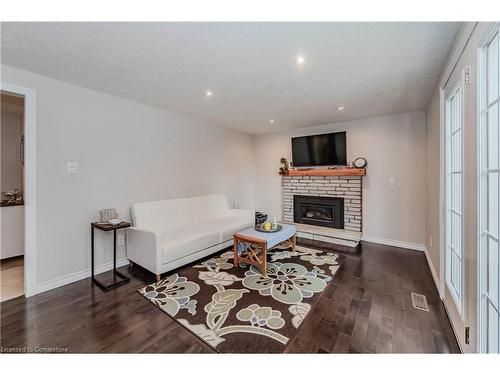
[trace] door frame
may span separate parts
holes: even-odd
[[[452,49],[451,54],[448,59],[445,70],[441,75],[438,86],[439,94],[439,100],[440,118],[439,122],[440,128],[440,161],[439,166],[440,172],[439,185],[439,207],[440,211],[439,222],[439,257],[440,261],[439,266],[439,294],[442,301],[445,296],[446,274],[445,261],[446,263],[445,248],[445,184],[446,180],[445,171],[445,105],[446,100],[445,93],[445,88],[452,77],[457,64],[458,64],[468,46],[470,40],[479,22],[466,22],[458,33],[456,44]]]
[[[476,295],[476,290],[471,290],[475,286],[468,286],[463,290],[464,296],[464,310],[460,317],[461,323],[456,326],[452,319],[456,314],[456,309],[453,302],[449,309],[445,301],[446,292],[445,214],[445,185],[446,181],[445,170],[445,109],[446,93],[445,89],[451,82],[464,55],[469,54],[467,65],[471,81],[466,85],[465,91],[469,90],[469,96],[472,92],[472,88],[475,84],[474,80],[475,62],[470,53],[470,48],[478,34],[475,30],[483,28],[481,22],[464,22],[459,30],[454,43],[449,53],[445,67],[441,74],[438,85],[439,93],[440,123],[440,157],[439,166],[440,172],[439,185],[439,207],[440,211],[439,220],[439,256],[440,260],[439,273],[439,292],[446,312],[451,323],[452,329],[455,335],[461,352],[475,352],[476,346]],[[467,251],[465,269],[469,274],[470,278],[476,282],[477,265],[476,264],[477,254],[472,255],[471,251]],[[469,344],[465,344],[464,333],[462,326],[465,322],[462,317],[468,322],[464,327],[469,327]],[[467,236],[467,242],[467,248],[475,247],[476,238],[474,232],[474,236]],[[475,114],[465,115],[464,121],[475,121]],[[477,153],[474,146],[474,149],[464,150],[464,157],[470,157],[469,152]],[[469,229],[470,223],[464,223],[464,235]],[[464,182],[470,177],[464,168]],[[464,131],[470,134],[470,129],[465,125]],[[466,93],[464,99],[469,100]],[[475,207],[474,214],[478,213]]]
[[[36,258],[37,250],[37,228],[36,215],[37,211],[36,178],[36,129],[36,91],[32,89],[0,81],[0,90],[18,95],[22,95],[24,98],[24,178],[24,211],[25,209],[24,228],[25,249],[24,258],[24,292],[26,298],[36,294],[37,276]]]
[[[483,252],[482,239],[483,219],[481,210],[483,201],[483,186],[481,165],[484,146],[483,141],[481,111],[485,93],[479,91],[479,85],[482,84],[484,72],[483,69],[484,58],[483,49],[493,33],[500,27],[500,23],[496,22],[482,24],[478,31],[479,37],[477,45],[473,45],[476,50],[477,70],[476,69],[477,88],[477,111],[476,115],[477,127],[477,182],[477,206],[478,210],[477,231],[477,304],[477,353],[484,353],[484,346],[485,344],[483,334],[484,322],[482,298],[482,289],[484,285],[483,272],[485,266],[483,263]]]
[[[449,75],[443,78],[440,85],[440,188],[440,296],[442,300],[460,349],[462,353],[469,352],[470,348],[464,343],[464,328],[469,317],[467,301],[469,297],[468,292],[463,288],[459,307],[456,300],[446,285],[447,273],[446,222],[447,216],[446,207],[446,189],[447,185],[446,164],[446,152],[447,148],[446,139],[446,110],[447,100],[449,95],[455,88],[459,84],[463,85],[462,110],[463,122],[462,135],[464,140],[466,131],[467,115],[466,104],[467,98],[468,84],[464,83],[465,68],[469,65],[466,59],[469,37],[466,42],[462,47],[453,62],[453,69],[449,70]],[[462,280],[461,282],[463,287],[465,284],[466,271],[471,272],[468,268],[466,259],[467,255],[465,241],[466,222],[462,220]],[[465,194],[464,184],[466,176],[465,159],[466,151],[464,142],[462,145],[462,166],[463,170],[462,187],[462,194]],[[461,60],[464,62],[464,66],[460,67]]]
[[[451,314],[445,302],[446,274],[446,203],[445,199],[446,187],[446,167],[445,163],[446,149],[445,151],[446,143],[445,114],[446,98],[444,86],[439,86],[440,130],[440,176],[439,199],[439,206],[440,210],[439,221],[439,240],[439,257],[440,261],[439,268],[439,272],[440,276],[439,281],[439,295],[449,320],[458,345],[461,352],[464,353],[464,349],[459,338],[461,333],[457,331],[455,326],[452,321]]]

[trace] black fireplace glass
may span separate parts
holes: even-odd
[[[344,198],[332,197],[294,195],[294,222],[299,223],[342,229],[344,228]]]

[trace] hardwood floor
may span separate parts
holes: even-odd
[[[333,281],[287,346],[284,352],[327,353],[374,353],[378,352],[413,353],[421,352],[436,353],[458,352],[458,347],[442,304],[436,290],[423,253],[363,242],[360,254],[345,254],[346,260]],[[20,297],[0,304],[1,334],[0,343],[4,350],[25,347],[74,352],[152,352],[175,353],[214,353],[211,348],[139,295],[136,290],[148,283],[154,282],[154,275],[138,267],[128,268],[123,266],[122,271],[131,275],[131,282],[105,293],[96,287],[90,288],[90,280],[83,280],[27,299]],[[417,310],[412,307],[410,295],[412,291],[426,295],[431,312]]]
[[[361,242],[361,253],[357,255],[345,254],[346,260],[330,286],[324,293],[319,302],[303,324],[293,341],[288,346],[285,352],[330,353],[458,353],[459,349],[450,324],[429,270],[424,253],[393,247]],[[430,312],[413,309],[410,292],[424,294],[427,298]]]

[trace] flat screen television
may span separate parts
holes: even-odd
[[[294,167],[330,166],[339,165],[346,165],[346,132],[332,133],[317,135],[292,138],[292,159]]]

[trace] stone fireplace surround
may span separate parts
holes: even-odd
[[[328,175],[324,176],[304,175],[295,176],[285,175],[282,178],[282,217],[284,222],[289,223],[294,223],[294,195],[299,195],[333,197],[344,198],[344,230],[334,229],[310,225],[296,224],[299,237],[319,240],[354,247],[358,245],[362,230],[362,176],[334,176]]]

